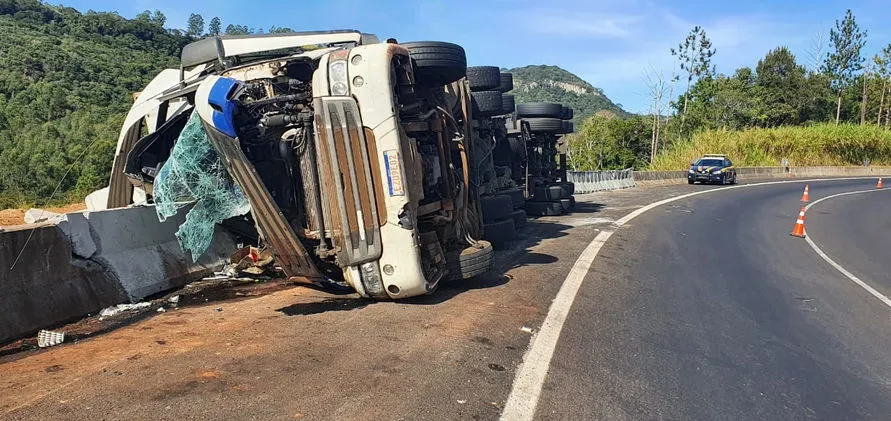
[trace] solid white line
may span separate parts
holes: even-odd
[[[817,254],[837,270],[843,275],[856,284],[864,289],[889,307],[891,307],[891,299],[879,292],[866,282],[858,278],[832,259],[820,249],[806,232],[805,239]],[[806,210],[820,202],[837,197],[855,194],[869,193],[871,192],[884,191],[884,189],[872,189],[866,190],[842,193],[825,197],[818,200],[806,206]]]
[[[501,420],[510,421],[533,420],[543,385],[547,376],[551,360],[564,324],[578,292],[599,251],[615,231],[605,231],[600,232],[584,250],[571,269],[550,307],[547,315],[538,333],[534,335],[519,367],[509,396],[501,416]],[[840,178],[804,179],[776,181],[731,186],[694,192],[662,200],[645,206],[632,212],[614,223],[617,229],[638,216],[654,208],[676,201],[703,194],[726,191],[734,189],[777,184],[860,179],[875,177],[847,177]]]

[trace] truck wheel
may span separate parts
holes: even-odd
[[[563,133],[563,121],[558,118],[525,118],[522,120],[528,122],[530,131],[542,133]],[[525,104],[517,105],[518,110]]]
[[[573,119],[574,115],[574,113],[573,109],[569,107],[563,106],[562,112],[561,119],[565,120],[569,120]]]
[[[483,117],[490,117],[504,114],[502,107],[503,103],[502,94],[500,91],[481,91],[477,92],[471,92],[474,118]]]
[[[546,202],[558,200],[565,198],[567,195],[562,185],[557,184],[546,186],[547,187],[536,187],[532,189],[532,196],[529,201],[542,202]],[[528,202],[527,203],[527,212],[528,210]]]
[[[558,184],[563,188],[563,189],[565,193],[565,196],[572,196],[575,192],[575,187],[574,183],[570,182],[562,182]]]
[[[498,245],[513,240],[516,236],[516,228],[513,220],[509,215],[513,212],[509,212],[507,217],[504,219],[490,223],[485,223],[483,227],[483,238],[492,243]]]
[[[560,119],[563,115],[563,108],[562,104],[541,102],[530,102],[532,103],[518,104],[517,107],[517,112],[520,117],[529,117],[552,118]]]
[[[500,73],[500,83],[499,90],[504,93],[504,92],[508,92],[514,89],[513,78],[512,73]]]
[[[485,91],[497,89],[500,87],[501,78],[500,75],[500,69],[495,66],[475,66],[471,67],[468,67],[466,71],[467,80],[472,91]]]
[[[514,112],[516,108],[515,99],[514,95],[502,95],[502,110],[504,114],[508,114]]]
[[[527,215],[524,209],[519,209],[511,213],[510,216],[514,223],[515,228],[518,230],[526,226],[527,222]]]
[[[409,50],[410,56],[414,64],[415,74],[417,83],[424,86],[443,86],[458,80],[467,75],[466,56],[463,47],[453,43],[429,41],[401,43],[401,45]]]
[[[530,202],[532,201],[526,203],[526,212],[528,215],[539,216],[560,216],[563,212],[563,207],[560,201],[536,202]]]
[[[486,195],[480,197],[480,205],[484,223],[488,223],[506,218],[510,215],[514,208],[512,203],[511,196],[507,195],[496,194],[494,195]]]
[[[508,190],[500,191],[499,194],[510,196],[513,206],[513,210],[523,209],[525,204],[525,192],[521,189],[517,188]]]
[[[491,267],[493,259],[493,246],[487,241],[481,240],[477,242],[481,248],[471,246],[463,249],[447,252],[445,256],[447,269],[448,273],[444,276],[444,280],[449,281],[467,279],[487,272]]]
[[[560,203],[564,213],[569,213],[573,208],[573,200],[570,198],[563,198],[565,199],[560,199]]]

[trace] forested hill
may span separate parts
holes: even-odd
[[[32,0],[0,0],[0,140],[0,208],[42,202],[49,197],[67,170],[72,169],[60,186],[56,200],[75,199],[106,183],[120,125],[132,100],[132,93],[140,90],[161,69],[176,65],[180,49],[191,40],[178,32],[164,29],[164,16],[160,13],[141,15],[139,19],[128,20],[114,13],[81,13],[72,8],[51,6]]]
[[[575,114],[577,128],[584,119],[601,111],[607,111],[623,118],[631,115],[614,103],[599,89],[575,75],[557,66],[539,65],[532,65],[508,70],[514,75],[515,90],[511,92],[517,96],[517,103],[540,101],[561,103],[573,107]]]

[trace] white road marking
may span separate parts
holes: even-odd
[[[807,242],[819,256],[846,277],[853,282],[864,289],[889,307],[891,307],[891,299],[879,292],[866,282],[858,278],[832,259],[819,248],[808,234],[804,237]],[[825,197],[813,202],[804,208],[808,210],[813,206],[825,200],[841,196],[874,192],[885,191],[884,189],[872,189],[866,190],[842,193]]]
[[[599,233],[585,249],[574,264],[558,292],[538,333],[533,336],[532,341],[524,356],[523,361],[518,368],[511,392],[501,416],[501,420],[510,421],[533,420],[543,385],[546,379],[552,357],[564,324],[580,287],[601,248],[612,235],[615,230],[604,230]],[[841,180],[867,179],[875,177],[848,177],[840,178],[804,179],[776,181],[731,186],[694,192],[662,200],[637,209],[615,222],[615,226],[617,230],[638,216],[654,208],[676,201],[703,194],[726,191],[733,189],[778,184]],[[810,205],[817,204],[819,200]]]

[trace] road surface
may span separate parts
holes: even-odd
[[[184,306],[72,344],[0,356],[0,419],[302,419],[415,420],[498,419],[515,384],[514,378],[534,332],[538,334],[553,300],[580,254],[602,230],[612,230],[614,221],[647,204],[681,194],[725,187],[684,185],[643,188],[581,196],[576,214],[536,220],[523,231],[525,238],[498,252],[496,270],[482,279],[443,287],[436,295],[406,302],[377,303],[323,293],[302,287],[230,294],[227,300]],[[600,252],[585,278],[559,339],[537,407],[536,419],[888,419],[891,412],[889,309],[822,261],[804,240],[790,237],[803,182],[714,192],[654,208],[617,230]],[[880,222],[891,193],[878,192],[818,203],[808,215],[808,233],[825,251],[866,281],[882,282],[888,292],[886,222]],[[875,180],[810,183],[812,201],[836,192],[869,189]],[[862,232],[837,228],[840,224],[857,225]]]
[[[689,420],[740,419],[788,420],[795,419],[891,419],[891,309],[822,260],[805,241],[789,235],[800,208],[801,184],[777,184],[716,193],[682,200],[648,211],[617,232],[602,249],[584,282],[562,332],[538,406],[535,419],[680,419]],[[816,205],[807,214],[807,234],[834,260],[887,293],[891,292],[891,236],[887,209],[891,208],[891,190],[839,197]],[[840,192],[873,189],[876,180],[811,182],[811,201]]]

